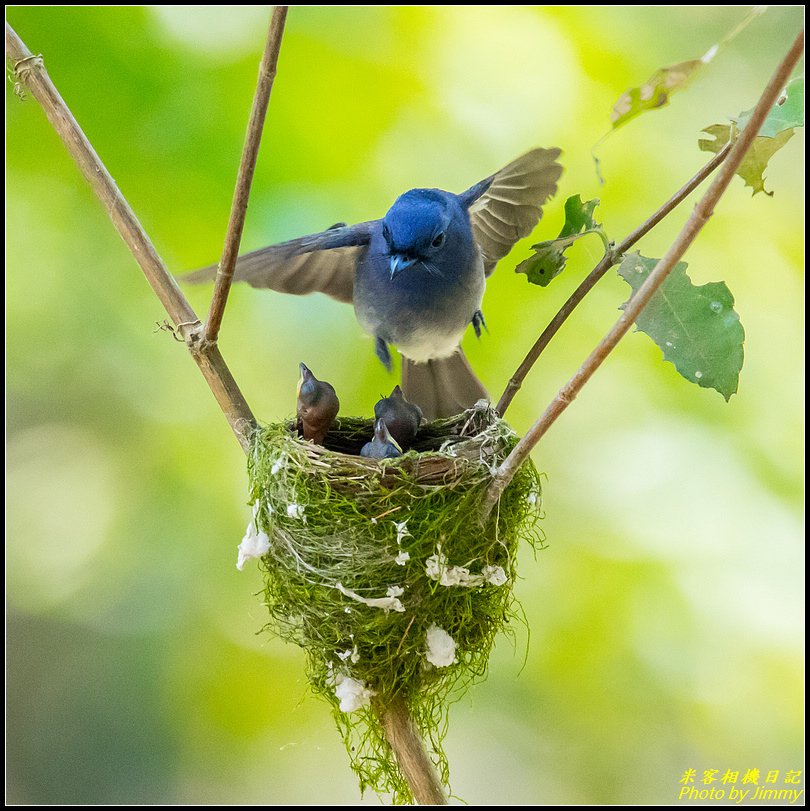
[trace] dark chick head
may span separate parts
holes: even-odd
[[[298,431],[307,439],[311,439],[318,444],[322,443],[339,410],[339,401],[335,391],[331,384],[317,379],[305,364],[300,363],[300,377],[297,389],[297,405]]]
[[[455,195],[435,189],[413,189],[400,196],[386,214],[383,220],[383,234],[388,250],[391,280],[410,267],[419,266],[433,275],[442,275],[436,264],[445,254],[454,241],[472,238],[469,216]]]
[[[375,430],[373,439],[365,444],[360,451],[360,455],[364,457],[380,459],[395,458],[402,454],[402,449],[391,435],[388,430],[385,423],[382,419],[377,419],[375,423]]]
[[[389,397],[383,398],[376,403],[374,407],[375,419],[382,419],[391,435],[402,448],[410,448],[415,438],[422,419],[422,411],[418,406],[406,400],[399,385],[397,385]]]

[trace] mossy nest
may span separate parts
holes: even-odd
[[[515,433],[489,408],[482,404],[456,417],[429,423],[421,427],[413,448],[399,458],[380,461],[358,456],[359,449],[373,434],[373,420],[340,417],[321,447],[296,436],[291,423],[272,425],[255,431],[249,456],[250,493],[257,529],[267,534],[271,547],[262,560],[272,632],[306,649],[311,688],[330,702],[361,787],[391,793],[396,802],[412,802],[410,791],[391,754],[375,709],[400,696],[429,745],[442,780],[448,784],[448,769],[441,743],[446,728],[448,703],[475,679],[484,676],[495,635],[518,615],[511,589],[516,577],[516,550],[521,539],[540,546],[540,476],[530,461],[521,468],[484,524],[479,521],[481,500],[496,468],[518,441]]]

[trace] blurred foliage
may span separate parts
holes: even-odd
[[[356,785],[325,704],[308,696],[301,651],[257,633],[267,622],[258,570],[236,571],[236,549],[247,521],[245,459],[184,348],[153,327],[165,314],[32,98],[22,104],[7,87],[7,800],[13,803],[355,803]],[[629,336],[537,449],[536,462],[546,473],[547,551],[523,554],[518,589],[532,633],[496,646],[489,679],[452,708],[447,746],[455,791],[471,803],[670,803],[684,769],[801,769],[802,731],[803,131],[768,166],[773,200],[734,183],[688,257],[695,284],[726,278],[746,329],[746,366],[731,404],[685,383],[645,336]],[[569,195],[599,196],[607,232],[624,235],[674,192],[706,159],[693,145],[701,127],[751,107],[802,23],[800,7],[773,8],[746,28],[672,104],[616,133],[600,151],[608,184],[597,190],[589,148],[608,125],[612,102],[654,65],[673,64],[718,41],[740,17],[735,7],[295,7],[290,13],[245,231],[245,249],[385,212],[397,194],[416,185],[463,189],[533,146],[563,146],[566,175],[533,240],[553,238]],[[7,7],[8,19],[32,51],[43,54],[53,79],[167,262],[177,272],[213,261],[220,253],[266,23],[267,7],[31,7]],[[347,413],[369,415],[375,399],[392,385],[348,308],[319,296],[294,298],[236,288],[226,313],[220,345],[256,414],[267,422],[291,415],[299,360],[327,370]],[[490,335],[464,340],[470,360],[496,396],[540,331],[602,252],[585,239],[571,248],[565,278],[541,291],[510,271],[528,252],[526,239],[492,277],[484,304]],[[590,295],[534,369],[508,415],[524,431],[614,321],[627,287],[612,274]],[[687,216],[687,204],[639,245],[647,255],[662,255]],[[187,291],[202,312],[210,291]]]

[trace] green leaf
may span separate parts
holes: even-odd
[[[684,61],[672,66],[659,69],[641,86],[632,88],[623,94],[614,105],[611,116],[612,128],[616,129],[647,110],[659,108],[668,104],[671,96],[676,92],[686,87],[697,69],[706,63],[702,59]]]
[[[595,209],[601,201],[597,198],[583,202],[579,194],[570,197],[566,200],[564,208],[565,222],[557,238],[569,237],[576,234],[580,235],[602,227],[595,222],[593,216]]]
[[[766,137],[775,138],[782,132],[800,126],[804,126],[804,76],[794,79],[788,83],[783,94],[769,113],[757,137]],[[742,130],[747,124],[753,111],[753,109],[740,113],[736,120],[738,129]]]
[[[594,199],[584,202],[578,194],[567,198],[565,205],[565,223],[556,239],[538,243],[532,246],[536,254],[517,265],[515,273],[526,273],[529,282],[544,287],[563,271],[567,260],[564,251],[581,237],[591,233],[598,234],[607,248],[608,241],[602,226],[594,222],[593,213],[600,200]]]
[[[565,266],[567,259],[562,251],[553,245],[555,241],[547,243],[547,247],[538,249],[534,256],[520,263],[516,268],[515,273],[525,273],[529,282],[533,284],[545,287],[558,275],[562,272]]]
[[[636,320],[637,328],[648,335],[662,350],[664,359],[674,364],[679,373],[689,381],[703,387],[716,389],[728,401],[737,390],[740,371],[743,363],[744,330],[734,309],[734,298],[724,281],[695,286],[686,274],[687,263],[679,262]],[[634,253],[626,255],[617,272],[636,292],[659,261]]]
[[[753,189],[752,194],[763,192],[772,197],[774,191],[766,191],[764,184],[764,172],[771,157],[785,145],[793,135],[793,129],[786,129],[774,137],[757,136],[736,172],[744,181],[746,185]],[[700,139],[698,143],[699,147],[702,151],[717,153],[728,143],[732,136],[736,139],[737,132],[735,125],[722,125],[716,124],[703,130],[715,139]]]

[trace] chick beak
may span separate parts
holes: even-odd
[[[402,271],[410,267],[416,262],[415,258],[407,257],[401,254],[391,254],[390,259],[390,279],[393,280]]]
[[[312,373],[303,362],[299,364],[300,375],[299,380],[297,386],[297,396],[300,395],[300,391],[302,386],[306,381],[312,377]]]
[[[375,440],[383,444],[388,443],[394,446],[396,450],[402,453],[402,449],[398,442],[393,437],[390,433],[383,419],[378,419],[375,424]]]

